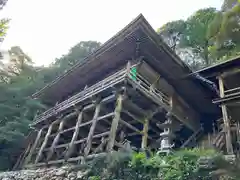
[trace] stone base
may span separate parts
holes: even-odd
[[[234,163],[236,160],[236,155],[232,154],[233,155],[224,155],[226,161],[231,162],[229,163]]]

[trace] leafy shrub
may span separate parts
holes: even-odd
[[[144,152],[130,154],[119,152],[114,152],[105,157],[103,157],[96,159],[89,164],[90,172],[88,178],[94,180],[99,180],[97,179],[106,180],[213,180],[213,171],[217,170],[217,166],[213,169],[209,168],[203,170],[199,165],[199,161],[198,161],[200,157],[209,157],[215,162],[219,162],[219,158],[223,162],[228,163],[222,158],[223,156],[213,150],[203,150],[197,149],[187,150],[188,149],[174,152],[168,155],[161,155],[153,154],[148,158]]]

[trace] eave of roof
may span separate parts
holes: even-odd
[[[61,75],[41,89],[32,95],[33,98],[38,98],[40,97],[42,93],[47,93],[46,91],[51,88],[54,84],[58,83],[64,78],[70,74],[74,71],[85,65],[89,60],[93,59],[97,56],[104,52],[107,48],[116,44],[117,39],[124,37],[129,30],[134,28],[134,26],[136,26],[141,23],[142,20],[145,19],[142,14],[140,14],[131,22],[123,29],[120,31],[115,35],[98,48],[96,51],[90,54],[85,58],[71,68],[67,71]]]
[[[210,66],[206,68],[200,70],[194,73],[198,73],[207,78],[215,77],[216,76],[223,72],[228,71],[230,69],[237,68],[235,67],[240,67],[240,56],[236,56],[238,57],[235,57],[224,62]]]

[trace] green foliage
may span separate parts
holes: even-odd
[[[88,55],[93,52],[100,47],[101,44],[99,42],[93,41],[83,41],[77,44],[69,50],[68,54],[64,55],[60,58],[57,58],[53,64],[50,66],[54,67],[58,67],[55,69],[57,70],[56,74],[59,75],[63,72],[68,70],[71,67],[77,63],[81,61]]]
[[[9,19],[5,18],[4,19],[0,19],[0,42],[2,42],[6,34],[8,27]],[[2,10],[2,8],[6,5],[7,1],[8,0],[0,0],[0,10]]]
[[[158,32],[168,45],[187,63],[195,70],[208,66],[220,61],[223,61],[240,54],[240,38],[239,34],[240,30],[240,3],[235,0],[225,0],[222,11],[219,11],[214,8],[201,9],[196,12],[188,18],[185,21],[181,20],[170,22],[159,28]]]
[[[6,34],[8,27],[9,19],[1,19],[0,22],[0,42],[2,42]]]
[[[29,124],[31,124],[37,113],[46,109],[47,107],[41,103],[41,100],[32,99],[31,96],[36,90],[43,87],[65,71],[69,69],[69,67],[81,61],[90,53],[100,46],[99,42],[89,41],[85,42],[81,42],[72,48],[70,50],[68,54],[57,60],[49,67],[35,67],[31,58],[18,46],[13,47],[9,50],[10,60],[9,62],[0,62],[0,138],[0,169],[10,168],[15,163],[17,158],[22,150],[22,146],[24,139],[29,132]]]
[[[211,180],[217,177],[223,176],[223,174],[217,176],[215,172],[225,169],[226,171],[229,163],[225,160],[221,154],[213,150],[205,150],[195,149],[189,150],[185,149],[185,150],[176,151],[171,154],[167,155],[159,155],[155,154],[150,157],[146,157],[145,153],[140,153],[128,154],[120,152],[115,152],[112,154],[110,154],[106,157],[102,157],[94,160],[93,162],[89,163],[90,170],[86,178],[111,180],[113,179],[136,180],[140,179],[143,180],[162,180],[160,179],[169,180]],[[199,165],[199,159],[202,157],[210,157],[210,161],[211,159],[215,165],[214,168],[210,168],[202,169]],[[236,177],[234,173],[230,173],[234,171],[228,168],[229,172],[225,171],[224,177],[232,178]],[[232,167],[236,167],[235,165],[231,165]]]
[[[217,14],[217,12],[215,8],[208,8],[204,9],[199,10],[191,16],[185,21],[181,20],[175,21],[168,23],[158,30],[159,34],[166,40],[167,39],[171,39],[170,41],[173,45],[175,51],[180,50],[182,54],[184,49],[185,51],[187,48],[189,53],[190,51],[197,59],[196,61],[200,59],[202,63],[202,67],[200,64],[199,68],[210,65],[212,63],[209,58],[208,45],[209,47],[210,42],[209,40],[211,39],[209,31],[209,25],[210,25]],[[190,65],[196,64],[197,63],[191,62]],[[189,56],[185,53],[184,52],[185,56]]]
[[[3,7],[4,6],[5,6],[7,2],[7,0],[0,0],[0,11]]]

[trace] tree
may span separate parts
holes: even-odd
[[[49,67],[35,67],[32,60],[20,47],[16,46],[9,49],[10,61],[0,64],[0,115],[0,145],[1,143],[0,152],[0,169],[5,169],[10,167],[14,164],[22,149],[22,143],[25,137],[29,132],[29,126],[38,112],[46,109],[46,106],[44,105],[38,100],[31,99],[30,97],[36,90],[41,88],[67,70],[73,65],[84,59],[89,54],[96,50],[100,45],[100,43],[93,41],[89,41],[85,42],[81,42],[72,48],[70,50],[68,54],[58,59]]]
[[[225,12],[230,10],[240,1],[236,0],[224,0],[224,1],[221,8],[223,12],[224,11]]]
[[[5,6],[7,2],[7,0],[0,0],[0,11],[3,7],[4,6]]]
[[[8,27],[9,19],[1,19],[0,22],[0,42],[2,42],[6,34]]]
[[[240,29],[240,3],[236,0],[225,0],[221,10],[215,18],[211,26],[210,27],[211,31],[210,32],[215,42],[213,46],[212,46],[210,50],[215,58],[221,60],[225,60],[230,58],[233,56],[239,55],[240,47],[240,35],[239,37]]]
[[[184,33],[187,25],[184,20],[176,20],[178,21],[174,21],[167,23],[157,30],[157,31],[159,34],[163,39],[175,52],[178,47],[180,39],[181,41],[181,37]]]
[[[5,19],[0,19],[0,43],[2,42],[6,34],[8,27],[9,19],[3,18]],[[6,5],[7,1],[8,0],[0,0],[0,10],[2,10],[2,8]]]
[[[69,50],[68,54],[62,56],[61,58],[57,58],[53,64],[53,66],[58,66],[62,71],[62,69],[66,70],[68,69],[85,58],[86,57],[91,53],[92,53],[97,49],[99,48],[101,44],[99,42],[93,41],[81,41],[81,42],[77,44]]]
[[[186,24],[187,22],[187,27],[183,36],[180,42],[180,46],[182,47],[191,48],[194,54],[198,56],[203,59],[205,66],[208,66],[213,63],[211,61],[209,58],[209,54],[208,47],[209,46],[211,42],[208,40],[212,38],[209,36],[208,29],[209,25],[213,20],[217,12],[215,8],[206,8],[208,9],[203,9],[199,10],[194,14],[187,19]]]
[[[240,54],[240,38],[239,34],[240,28],[240,3],[236,0],[225,0],[223,5],[222,10],[219,11],[214,8],[209,8],[201,9],[196,12],[188,18],[185,21],[181,20],[170,22],[158,29],[158,33],[169,46],[187,63],[191,66],[193,70],[199,69],[210,65],[222,60],[225,60],[233,56]]]
[[[30,98],[30,95],[35,92],[35,73],[36,75],[35,68],[27,63],[31,62],[31,58],[26,55],[21,49],[20,47],[12,47],[9,52],[11,57],[10,62],[2,63],[1,73],[0,90],[1,88],[0,97],[0,142],[1,146],[0,153],[0,158],[1,164],[0,169],[5,168],[12,165],[15,161],[16,155],[22,147],[22,142],[29,131],[29,125],[38,111],[45,108],[39,101],[34,100]]]
[[[209,52],[208,48],[212,42],[210,41],[211,37],[209,33],[209,26],[218,12],[215,8],[207,8],[205,9],[201,9],[196,12],[185,21],[181,20],[170,22],[158,29],[158,32],[165,41],[178,55],[194,69],[198,69],[204,66],[208,66],[214,61],[209,58]]]

